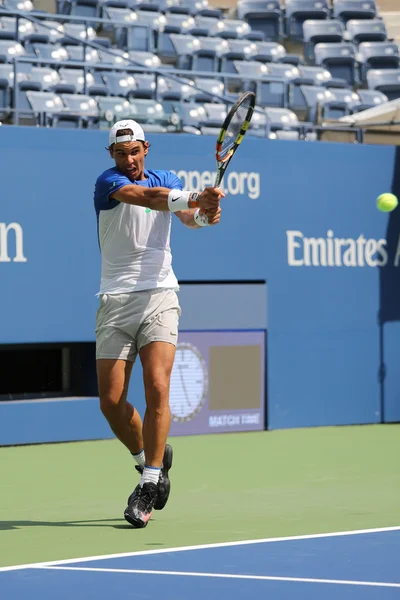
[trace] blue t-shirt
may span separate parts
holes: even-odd
[[[127,185],[139,185],[150,188],[155,187],[163,187],[171,189],[183,189],[181,180],[171,171],[156,170],[144,170],[146,179],[142,180],[132,181],[115,167],[113,167],[103,172],[98,178],[96,182],[94,196],[94,201],[96,213],[98,218],[100,210],[107,210],[112,209],[119,204],[119,200],[111,199],[110,196],[121,188]]]

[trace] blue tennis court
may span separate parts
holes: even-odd
[[[242,599],[254,596],[277,599],[376,600],[400,598],[400,527],[381,529],[239,542],[85,558],[0,568],[0,587],[2,600],[71,600],[125,598],[179,600],[200,600],[216,598]]]

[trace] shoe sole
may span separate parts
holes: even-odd
[[[149,520],[145,522],[141,520],[136,519],[130,516],[129,514],[125,513],[124,512],[124,517],[126,521],[130,523],[133,527],[138,528],[143,528],[147,526]]]
[[[165,506],[168,500],[170,493],[170,483],[168,475],[169,471],[172,467],[173,453],[172,447],[168,444],[166,444],[163,459],[163,465],[162,469],[163,475],[167,480],[166,486],[168,489],[166,494],[162,502],[156,501],[154,505],[154,510],[162,510]]]

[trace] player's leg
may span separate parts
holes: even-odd
[[[168,472],[172,462],[172,448],[166,443],[170,425],[169,393],[171,373],[173,365],[177,340],[180,309],[176,294],[171,289],[160,292],[155,292],[148,303],[147,310],[148,318],[144,320],[137,337],[137,344],[142,365],[146,400],[146,409],[143,425],[143,433],[146,462],[140,483],[130,498],[124,517],[135,527],[144,527],[150,518],[153,508],[162,509],[169,497],[170,487]]]
[[[139,414],[127,400],[127,396],[130,377],[133,365],[132,361],[117,359],[97,359],[96,363],[97,369],[98,384],[100,401],[100,407],[112,430],[116,436],[128,449],[133,454],[137,454],[143,449],[142,422]]]
[[[170,380],[175,354],[175,346],[169,343],[161,342],[152,342],[141,349],[140,354],[143,370],[143,376],[146,400],[146,409],[143,424],[143,436],[146,460],[146,466],[161,468],[165,447],[169,431],[171,418],[169,399]]]

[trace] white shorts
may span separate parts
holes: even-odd
[[[181,310],[176,292],[171,289],[158,288],[154,290],[134,292],[122,294],[104,294],[100,296],[100,305],[97,312],[96,321],[96,359],[104,358],[128,360],[134,362],[138,353],[143,346],[155,341],[162,341],[176,345],[178,337],[178,327]]]

